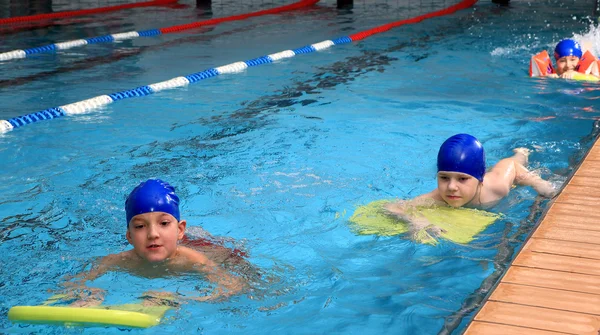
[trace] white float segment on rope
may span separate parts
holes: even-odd
[[[12,59],[16,59],[25,58],[26,56],[26,52],[23,50],[13,50],[13,51],[2,53],[0,53],[0,61],[3,61]]]
[[[267,57],[271,58],[272,61],[276,61],[281,59],[294,57],[295,55],[295,53],[291,50],[286,50],[284,51],[268,55]]]
[[[236,73],[244,71],[248,66],[245,62],[237,62],[215,68],[219,74],[232,73]]]
[[[57,50],[64,50],[85,45],[89,44],[88,43],[85,39],[82,39],[78,40],[74,40],[56,43],[55,46]]]
[[[109,104],[113,102],[113,100],[110,96],[106,95],[102,95],[89,99],[70,104],[62,106],[60,106],[64,111],[66,115],[81,114],[88,112],[92,110]]]
[[[0,120],[0,134],[8,131],[13,129],[13,127],[8,121],[4,120]]]
[[[152,90],[155,93],[163,90],[176,88],[181,87],[183,87],[189,85],[189,81],[187,78],[183,77],[177,77],[170,80],[148,85]]]
[[[330,47],[334,45],[333,41],[329,40],[325,40],[327,41],[324,41],[314,44],[311,45],[314,49],[318,51],[329,48]]]
[[[130,39],[136,38],[139,37],[139,33],[135,31],[130,31],[132,32],[128,32],[113,34],[111,35],[115,42],[116,41]]]

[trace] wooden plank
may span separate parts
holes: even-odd
[[[538,287],[507,283],[500,283],[489,298],[489,301],[498,301],[538,307],[581,313],[586,313],[600,316],[600,295]]]
[[[545,308],[535,307],[495,301],[488,301],[482,308],[476,316],[474,321],[480,321],[510,325],[529,328],[573,334],[588,335],[598,335],[598,329],[600,329],[600,317],[595,315],[570,312]]]
[[[596,177],[578,176],[573,176],[569,182],[569,185],[590,186],[596,185],[600,185],[600,177]]]
[[[597,161],[593,160],[585,160],[576,172],[575,175],[578,176],[596,177],[596,178],[600,177],[600,165]]]
[[[526,250],[522,250],[514,260],[513,265],[559,271],[578,273],[592,275],[600,275],[600,263],[596,260],[590,259],[549,254],[533,252]]]
[[[577,185],[567,185],[564,189],[558,197],[557,196],[556,202],[560,202],[576,204],[580,205],[593,206],[600,206],[600,192],[598,192],[598,188],[594,187]]]
[[[565,272],[531,268],[516,266],[511,266],[503,277],[501,282],[557,289],[594,294],[600,294],[600,276],[587,275],[574,273],[565,273]]]
[[[576,242],[556,240],[551,239],[531,238],[527,243],[525,247],[527,251],[561,255],[566,256],[599,259],[600,261],[600,245]]]
[[[600,211],[594,211],[590,210],[590,206],[578,205],[579,204],[561,203],[555,202],[550,210],[552,214],[569,215],[573,217],[573,219],[578,218],[598,218],[600,222]]]
[[[600,241],[600,231],[558,227],[558,226],[550,224],[541,224],[535,232],[532,237],[539,238],[554,239],[559,240],[594,244]]]
[[[551,224],[563,227],[580,229],[595,230],[600,231],[600,217],[584,216],[575,216],[567,214],[563,214],[553,211],[547,214],[543,220],[544,225]]]
[[[470,324],[465,333],[465,334],[476,335],[525,335],[523,334],[532,335],[546,335],[569,334],[569,333],[558,332],[541,330],[537,329],[528,328],[485,322],[475,321]]]
[[[562,193],[569,193],[576,194],[587,195],[591,197],[600,198],[600,194],[598,192],[598,188],[596,184],[592,184],[580,185],[569,183],[568,185],[564,187]],[[600,181],[600,178],[592,178],[596,181]],[[597,163],[600,164],[600,162]]]
[[[593,160],[597,161],[600,160],[600,145],[597,144],[599,143],[595,143],[594,147],[593,145],[589,152],[585,158],[586,162],[588,160]]]

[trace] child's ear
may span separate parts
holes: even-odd
[[[180,220],[178,224],[178,231],[179,229],[178,236],[178,240],[184,239],[183,238],[185,234],[185,229],[187,224],[186,220]]]
[[[126,234],[126,238],[127,240],[130,244],[134,244],[132,242],[130,231],[129,228],[127,228]]]

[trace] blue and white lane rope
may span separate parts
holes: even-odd
[[[90,44],[107,43],[137,38],[138,37],[146,37],[159,35],[162,33],[157,29],[151,29],[153,30],[139,31],[141,32],[134,31],[114,34],[101,36],[85,39],[73,40],[37,47],[21,50],[15,50],[3,53],[0,53],[0,61],[6,61],[8,60],[25,58],[30,55],[44,53],[54,52],[58,50],[64,50]]]
[[[194,29],[204,26],[215,25],[226,22],[242,20],[254,17],[285,12],[294,10],[310,6],[321,0],[301,0],[291,4],[258,11],[225,17],[216,18],[184,24],[173,26],[147,30],[138,32],[134,31],[114,34],[84,39],[68,41],[37,47],[21,50],[16,50],[0,53],[0,62],[9,60],[25,58],[30,55],[44,53],[52,53],[58,50],[64,50],[86,45],[100,43],[108,43],[140,37],[150,37],[154,36],[180,32],[185,30]],[[168,2],[177,2],[170,0]]]
[[[310,53],[326,49],[334,45],[346,44],[353,41],[350,37],[346,36],[333,40],[329,40],[309,45],[293,50],[287,50],[245,61],[236,62],[231,64],[209,69],[196,73],[185,76],[175,78],[165,81],[107,95],[103,95],[62,106],[50,108],[37,112],[5,120],[0,120],[0,134],[35,122],[52,119],[67,115],[83,114],[117,101],[122,99],[145,96],[165,90],[183,87],[217,75],[231,73],[239,73],[250,67],[275,62],[282,59],[294,57],[296,55]]]

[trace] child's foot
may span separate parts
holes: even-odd
[[[531,152],[528,148],[520,147],[521,148],[517,148],[513,149],[514,154],[515,154],[513,158],[520,162],[523,166],[527,166],[528,164],[528,158]]]
[[[540,195],[547,198],[553,198],[558,192],[550,182],[545,182],[535,186],[534,188],[538,193]]]

